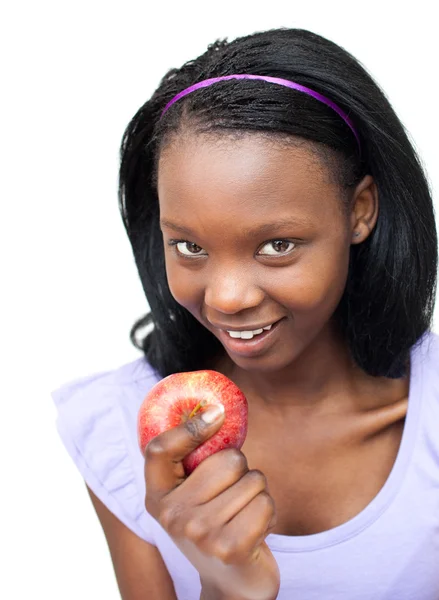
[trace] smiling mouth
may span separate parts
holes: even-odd
[[[226,331],[229,336],[234,339],[240,339],[249,340],[255,337],[263,335],[265,331],[269,331],[281,320],[279,319],[275,321],[268,325],[263,327],[252,329],[244,330],[222,329]]]
[[[232,352],[239,355],[246,356],[257,354],[266,349],[275,342],[278,337],[278,332],[280,324],[286,319],[284,317],[274,323],[269,330],[263,330],[260,334],[253,335],[249,338],[233,337],[226,331],[219,329],[219,338],[223,345]]]

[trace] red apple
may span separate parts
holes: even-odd
[[[139,409],[137,427],[139,446],[143,456],[147,445],[155,436],[180,424],[212,404],[223,404],[225,411],[224,423],[218,431],[184,458],[183,463],[186,474],[190,474],[205,458],[223,449],[230,448],[241,448],[247,435],[248,419],[248,403],[242,391],[226,376],[213,370],[199,370],[199,371],[175,373],[163,378],[150,390]]]

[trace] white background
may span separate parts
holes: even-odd
[[[0,597],[10,600],[23,598],[117,600],[119,596],[105,539],[81,477],[57,436],[51,390],[69,379],[116,367],[141,356],[129,341],[129,330],[135,319],[147,312],[147,306],[118,210],[116,193],[119,144],[124,128],[135,112],[151,94],[166,71],[202,53],[213,40],[281,26],[303,27],[328,37],[354,54],[380,83],[412,137],[429,174],[437,208],[439,187],[437,97],[437,59],[439,47],[432,2],[428,0],[412,3],[332,1],[294,2],[219,2],[99,2],[95,1],[15,2],[2,10],[0,30],[3,90],[1,94],[1,269],[3,282],[1,300],[2,401],[0,410],[1,470],[1,544],[3,553]],[[439,329],[439,307],[435,314],[435,331]]]

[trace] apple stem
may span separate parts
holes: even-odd
[[[206,403],[206,402],[207,401],[203,400],[198,403],[189,415],[189,419],[193,417]]]

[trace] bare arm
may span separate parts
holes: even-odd
[[[122,600],[145,600],[155,598],[162,600],[178,600],[174,588],[172,580],[161,556],[156,547],[141,539],[116,518],[87,486],[88,491],[107,540],[117,581],[121,595]]]

